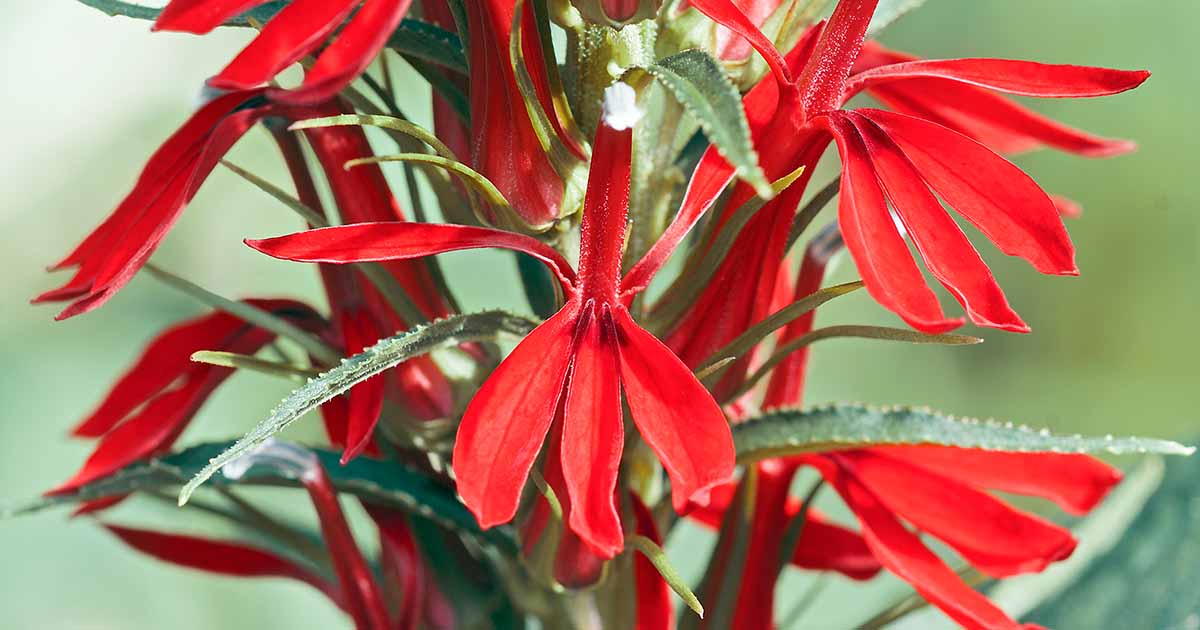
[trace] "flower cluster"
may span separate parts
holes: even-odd
[[[982,575],[997,578],[1038,571],[1072,554],[1076,539],[1063,526],[1006,504],[990,490],[1044,498],[1073,514],[1087,513],[1120,479],[1119,471],[1087,454],[927,433],[906,424],[847,444],[790,438],[769,449],[736,439],[782,415],[799,419],[810,343],[839,334],[953,344],[975,340],[948,332],[965,324],[1029,332],[950,210],[964,218],[995,246],[1045,274],[1077,275],[1074,250],[1061,217],[1078,215],[1078,204],[1047,193],[1003,156],[1045,146],[1085,157],[1112,156],[1134,147],[1049,120],[1004,95],[1084,99],[1137,88],[1149,73],[998,59],[924,60],[867,38],[878,0],[839,0],[826,21],[811,3],[773,0],[602,1],[476,0],[171,0],[153,28],[202,34],[224,24],[256,27],[258,35],[207,83],[213,97],[162,144],[118,208],[53,269],[74,269],[72,279],[34,301],[68,303],[58,318],[82,315],[107,303],[142,269],[154,270],[217,309],[159,333],[74,434],[99,441],[80,471],[47,495],[84,501],[77,513],[99,514],[147,488],[120,481],[149,459],[182,457],[174,448],[207,399],[237,368],[313,378],[309,408],[319,408],[340,465],[301,447],[271,441],[226,465],[220,484],[236,515],[278,535],[278,550],[108,525],[127,545],[168,562],[230,575],[293,577],[319,588],[361,628],[447,627],[536,615],[549,627],[674,627],[670,588],[700,605],[661,555],[662,534],[684,517],[719,531],[699,597],[711,613],[690,627],[774,628],[776,581],[787,565],[864,580],[889,570],[963,627],[1020,628],[924,543],[936,537]],[[245,243],[270,257],[317,265],[328,311],[287,299],[222,299],[147,263],[187,205],[241,136],[258,127],[267,130],[291,179],[291,192],[238,172],[301,214],[306,230]],[[459,309],[435,255],[480,248],[514,251],[523,290],[541,320],[504,356],[494,329],[436,338],[437,322],[474,322]],[[318,554],[231,491],[254,466],[268,471],[256,478],[307,488],[327,551]],[[861,286],[909,328],[814,327],[815,307]],[[400,113],[411,89],[393,84],[387,60],[402,58],[433,86],[431,132]],[[378,571],[363,557],[342,514],[337,492],[354,493],[380,531]],[[857,522],[840,522],[790,493],[804,468],[836,491]],[[417,196],[402,209],[380,164],[404,161],[411,193],[421,172],[441,219],[433,222]],[[862,282],[824,287],[827,265],[845,249]],[[966,317],[948,315],[909,250],[910,241],[925,268],[961,304]],[[820,191],[808,190],[819,161],[840,157],[840,177]],[[378,157],[363,127],[383,127],[402,152]],[[410,341],[405,355],[384,365],[377,341]],[[305,70],[299,85],[283,88],[277,76],[299,62]],[[824,205],[837,196],[836,220],[810,231]],[[345,366],[378,362],[351,380],[336,381]],[[566,58],[556,59],[554,29],[567,37]],[[355,478],[365,457],[380,478]]]

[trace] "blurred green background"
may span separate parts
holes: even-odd
[[[1017,159],[1046,189],[1082,201],[1087,213],[1068,226],[1079,248],[1080,278],[1047,278],[989,248],[982,248],[1013,303],[1035,331],[1026,337],[983,331],[984,346],[951,349],[832,341],[815,349],[808,401],[846,400],[926,404],[959,414],[1003,418],[1072,432],[1129,433],[1187,439],[1200,429],[1195,406],[1198,249],[1197,112],[1200,4],[1192,0],[930,0],[925,8],[896,24],[882,39],[894,47],[931,57],[996,56],[1153,70],[1154,77],[1134,93],[1093,101],[1035,102],[1035,108],[1093,132],[1138,140],[1137,154],[1095,162],[1045,151]],[[144,160],[193,109],[200,85],[248,39],[246,32],[224,31],[204,38],[148,33],[148,23],[106,16],[73,2],[0,1],[0,72],[5,88],[0,108],[1,267],[7,270],[0,311],[0,410],[0,501],[28,498],[71,475],[90,448],[65,436],[155,331],[200,309],[150,278],[140,278],[100,311],[59,324],[52,321],[54,309],[28,307],[26,299],[65,280],[42,272],[106,215],[131,185]],[[324,628],[347,625],[313,590],[287,582],[226,580],[165,566],[128,552],[97,527],[57,511],[0,523],[0,626],[7,628]],[[317,299],[314,271],[252,255],[239,239],[283,233],[297,227],[288,211],[226,172],[218,170],[159,250],[155,261],[225,295],[278,295]],[[264,377],[239,375],[218,393],[184,437],[184,443],[241,434],[286,392],[286,386]],[[521,305],[519,294],[504,290],[513,271],[506,257],[481,266],[478,257],[451,255],[446,261],[467,306]],[[801,628],[839,627],[868,617],[875,607],[839,582],[831,591],[831,605],[805,616]],[[822,310],[822,322],[898,323],[860,295]],[[261,134],[252,134],[233,152],[233,160],[277,178],[280,173]],[[694,546],[707,544],[688,536],[672,544],[686,570]],[[883,579],[872,592],[903,593],[899,584]],[[852,264],[844,260],[835,280],[853,278]],[[185,511],[169,522],[200,528]]]

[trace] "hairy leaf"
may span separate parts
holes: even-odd
[[[724,73],[717,61],[703,51],[693,48],[665,58],[645,69],[661,82],[700,124],[703,131],[720,153],[736,170],[737,175],[754,188],[760,197],[768,199],[775,195],[761,167],[751,139],[749,126],[742,108],[741,97],[737,89]]]
[[[856,404],[835,404],[806,410],[784,409],[772,411],[734,426],[733,433],[740,462],[745,463],[781,456],[888,445],[935,445],[1014,452],[1099,453],[1113,454],[1154,453],[1189,456],[1195,449],[1171,441],[1134,437],[1059,435],[1025,426],[991,420],[959,418],[924,408],[902,407],[875,407]]]
[[[535,323],[525,318],[499,310],[453,316],[408,330],[382,340],[362,352],[342,361],[340,365],[313,379],[290,394],[275,408],[269,416],[229,449],[215,457],[184,486],[180,493],[180,505],[184,504],[196,489],[228,463],[252,450],[297,419],[338,395],[344,393],[357,383],[414,357],[429,353],[435,349],[454,346],[467,342],[491,339],[501,332],[522,336],[534,329]]]
[[[469,534],[506,549],[511,549],[512,541],[500,530],[481,531],[473,516],[456,498],[454,492],[422,474],[394,462],[361,457],[340,465],[340,453],[319,449],[309,449],[316,455],[339,492],[350,494],[370,503],[417,513],[444,527]],[[234,442],[218,442],[198,445],[169,455],[132,464],[112,475],[80,487],[71,493],[44,497],[16,508],[0,512],[0,516],[8,517],[26,514],[57,506],[80,503],[137,492],[174,488],[190,480],[213,459],[233,447]],[[302,487],[300,480],[285,468],[255,464],[235,479],[230,476],[216,475],[210,483],[218,488],[243,484],[259,486]]]

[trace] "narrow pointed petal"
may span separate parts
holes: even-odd
[[[868,27],[879,0],[840,0],[826,24],[804,70],[797,80],[797,84],[800,88],[799,102],[803,112],[809,118],[836,110],[840,107],[847,79],[864,42]]]
[[[1122,478],[1121,470],[1091,456],[1075,454],[1039,453],[1012,453],[931,446],[887,447],[876,449],[882,454],[953,478],[978,487],[1023,495],[1040,497],[1052,501],[1071,514],[1082,515],[1094,508]]]
[[[377,375],[355,385],[350,391],[347,413],[346,447],[341,459],[343,465],[358,456],[372,441],[375,427],[378,422],[383,407],[385,381],[382,375]],[[380,332],[364,313],[349,312],[343,315],[341,323],[346,355],[353,356],[376,342],[381,336]]]
[[[179,388],[155,397],[136,414],[105,435],[80,469],[68,480],[46,494],[65,493],[115,472],[129,464],[161,452],[173,442],[211,392],[233,370],[225,368],[210,367],[205,370],[210,376],[193,378]]]
[[[141,405],[195,367],[190,358],[194,351],[216,349],[243,325],[242,321],[223,313],[214,313],[175,325],[157,336],[142,352],[138,359],[115,384],[95,411],[73,429],[73,435],[81,437],[100,437]]]
[[[269,21],[250,44],[245,48],[216,76],[209,80],[209,84],[220,89],[247,89],[267,83],[276,75],[314,50],[338,27],[358,4],[357,0],[294,0]]]
[[[734,449],[728,422],[717,404],[692,373],[662,342],[636,324],[624,308],[617,308],[613,313],[621,343],[620,356],[622,385],[635,423],[641,435],[659,457],[672,482],[673,506],[682,513],[689,500],[704,504],[710,489],[731,479],[734,467]]]
[[[862,114],[883,129],[917,168],[930,187],[952,207],[974,224],[1005,253],[1023,258],[1044,274],[1075,275],[1079,272],[1074,261],[1074,249],[1052,200],[1028,175],[978,142],[942,126],[912,117],[880,110],[859,110]]]
[[[880,304],[893,311],[916,329],[931,333],[941,333],[961,325],[961,319],[946,319],[936,297],[926,284],[890,214],[862,140],[850,123],[839,117],[829,117],[829,125],[837,141],[843,164],[838,213],[840,227],[848,249],[853,257],[868,291]]]
[[[946,286],[965,309],[975,324],[1015,332],[1029,332],[1029,328],[1009,305],[1004,294],[981,257],[947,212],[929,190],[915,167],[883,131],[864,117],[851,113],[850,117],[864,142],[886,196],[902,221],[931,273]]]
[[[951,546],[971,564],[988,575],[998,578],[1043,570],[1051,563],[1069,557],[1077,544],[1069,531],[1038,517],[1021,512],[986,493],[959,482],[957,477],[932,474],[925,469],[867,451],[847,453],[842,457],[858,480],[868,487],[890,511]]]
[[[368,565],[352,534],[339,501],[338,494],[325,470],[314,456],[312,465],[300,475],[300,480],[307,490],[320,524],[321,534],[328,549],[342,592],[347,603],[347,610],[355,620],[356,627],[366,630],[383,630],[389,627],[387,609],[372,570]]]
[[[543,262],[558,278],[564,289],[570,292],[575,281],[575,274],[569,263],[555,250],[531,237],[507,231],[460,225],[401,222],[361,223],[310,230],[280,237],[246,241],[247,245],[272,257],[302,262],[342,263],[405,260],[454,251],[483,248],[500,248],[523,252]]]
[[[336,587],[299,565],[268,552],[242,544],[105,524],[105,528],[130,547],[164,562],[184,567],[222,575],[242,577],[280,577],[294,579],[310,585],[322,592],[339,607],[345,605]]]
[[[330,45],[323,50],[312,68],[307,71],[302,86],[292,90],[274,90],[273,95],[279,102],[306,105],[314,105],[330,100],[365,70],[376,57],[411,6],[412,0],[366,0]]]
[[[826,476],[856,515],[862,527],[863,538],[884,567],[911,585],[926,599],[968,630],[1018,630],[1022,627],[983,596],[968,586],[912,533],[905,528],[879,501],[877,497],[852,475],[835,470],[827,472]]]
[[[459,494],[484,528],[510,521],[515,513],[527,477],[553,419],[571,357],[572,341],[579,305],[569,305],[529,334],[496,369],[480,388],[468,405],[459,428],[453,454],[453,463]]]
[[[650,561],[641,554],[637,554],[634,560],[634,573],[637,611],[635,630],[673,630],[675,626],[670,587]],[[636,533],[649,539],[660,546],[663,542],[651,512],[636,494],[630,493]]]
[[[154,30],[174,31],[204,34],[209,32],[226,21],[260,5],[264,4],[269,0],[172,0],[163,10],[153,26]]]
[[[919,60],[887,65],[863,72],[855,76],[848,89],[853,92],[861,84],[867,85],[917,78],[930,78],[945,79],[1016,95],[1049,98],[1080,98],[1113,95],[1136,88],[1151,75],[1146,71],[1127,71],[1085,66],[1046,64],[1034,62],[1002,59],[970,58],[946,60]]]
[[[790,562],[797,567],[813,570],[829,570],[836,571],[854,580],[868,580],[878,574],[882,567],[863,539],[858,533],[830,521],[813,507],[808,513],[801,535]]]
[[[604,558],[614,557],[624,547],[620,518],[614,503],[614,493],[624,444],[616,331],[607,306],[600,308],[590,303],[585,306],[576,329],[576,350],[567,388],[561,454],[563,474],[572,505],[568,526]]]
[[[785,85],[790,85],[792,81],[791,74],[783,57],[770,40],[733,0],[689,0],[689,4],[718,24],[741,36],[757,51],[762,55],[768,66],[779,81]]]

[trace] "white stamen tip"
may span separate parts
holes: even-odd
[[[603,112],[604,122],[610,127],[616,130],[625,130],[630,129],[642,118],[643,112],[637,105],[637,96],[635,90],[626,83],[619,81],[605,89]]]

